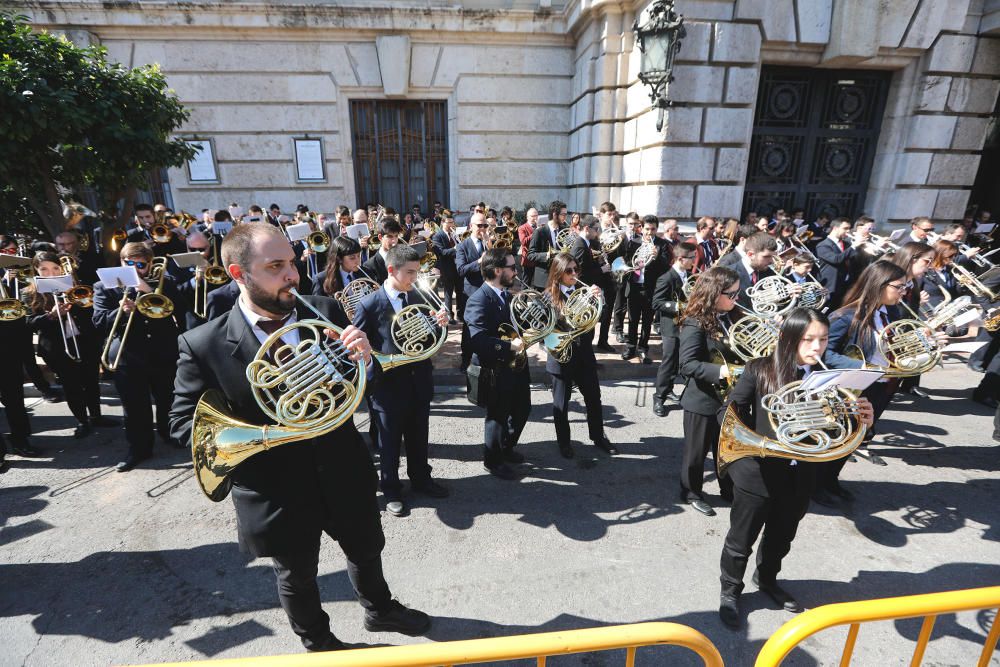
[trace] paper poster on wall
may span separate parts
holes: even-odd
[[[185,142],[196,149],[197,153],[188,163],[189,180],[193,183],[204,182],[218,182],[219,180],[215,164],[213,144],[210,140],[189,140]]]
[[[321,139],[294,139],[297,176],[297,181],[325,181]]]

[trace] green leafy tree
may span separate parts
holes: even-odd
[[[60,195],[71,187],[92,186],[107,211],[118,207],[120,225],[131,210],[137,191],[150,169],[180,165],[193,156],[194,151],[180,139],[169,136],[188,118],[188,112],[175,97],[156,64],[131,69],[108,61],[102,47],[79,48],[64,38],[32,30],[23,17],[0,15],[0,156],[0,182],[29,203],[38,221],[53,235],[64,227]]]

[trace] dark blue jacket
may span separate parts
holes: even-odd
[[[466,295],[471,297],[483,284],[484,280],[480,268],[479,259],[481,254],[476,247],[474,238],[470,237],[457,245],[455,262],[458,274],[463,280],[463,290]]]
[[[513,359],[510,343],[499,338],[498,331],[501,324],[511,322],[509,302],[506,306],[489,284],[483,284],[468,299],[465,312],[465,322],[469,328],[471,345],[473,350],[472,363],[481,366],[496,368]]]

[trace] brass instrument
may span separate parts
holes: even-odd
[[[330,238],[328,234],[322,231],[312,231],[306,238],[305,243],[311,252],[308,259],[309,275],[310,279],[314,279],[319,272],[316,255],[320,253],[324,253],[328,251],[330,246]]]
[[[972,272],[957,263],[952,262],[949,267],[957,282],[971,292],[973,296],[993,302],[1000,299],[1000,295],[992,290],[985,284]]]
[[[614,277],[620,280],[624,279],[628,274],[640,269],[640,262],[643,268],[653,259],[656,253],[656,245],[651,241],[643,241],[631,258],[631,262],[627,264],[625,258],[621,257],[616,258],[612,264],[611,271]]]
[[[390,335],[395,345],[405,356],[422,356],[430,350],[430,354],[436,354],[445,343],[447,336],[447,327],[437,324],[436,313],[443,309],[443,304],[434,291],[435,281],[424,278],[416,281],[414,291],[423,296],[426,303],[409,304],[394,315],[390,327]]]
[[[867,427],[861,420],[856,397],[849,391],[834,387],[811,393],[800,391],[801,381],[795,381],[784,386],[776,392],[763,397],[762,404],[775,431],[776,439],[766,438],[743,424],[732,404],[727,409],[721,426],[718,454],[720,472],[735,461],[747,457],[773,457],[810,462],[833,461],[847,456],[860,446],[867,432]]]
[[[987,270],[997,267],[997,265],[992,262],[984,256],[977,253],[969,255],[967,253],[973,249],[966,243],[953,241],[954,244],[962,254],[966,256],[971,261],[981,268]],[[941,239],[941,235],[930,231],[927,236],[928,241],[933,243]]]
[[[196,477],[201,489],[210,500],[217,502],[225,498],[233,484],[229,476],[237,466],[256,454],[284,444],[315,438],[334,430],[350,419],[365,395],[367,376],[364,359],[351,360],[352,353],[337,338],[331,339],[324,332],[331,329],[338,336],[342,331],[292,289],[291,293],[316,315],[316,319],[300,320],[282,327],[267,338],[246,370],[247,378],[259,407],[273,423],[257,425],[237,420],[227,413],[226,401],[221,391],[211,390],[202,395],[194,412],[192,428],[192,455]],[[429,358],[441,348],[430,346],[414,356],[371,353],[383,370]],[[293,329],[299,330],[300,342],[295,348],[280,339]]]
[[[0,280],[0,322],[12,322],[26,317],[27,313],[27,309],[24,303],[18,299],[9,297],[5,284],[6,280]]]
[[[728,376],[724,378],[720,378],[718,392],[721,400],[724,402],[738,381],[745,369],[745,364],[735,364],[730,362],[723,353],[716,349],[711,352],[709,359],[709,363],[727,367]]]
[[[983,325],[985,329],[991,332],[995,332],[1000,329],[1000,307],[996,307],[985,314],[983,318]]]
[[[349,319],[353,320],[356,309],[361,300],[368,295],[376,291],[380,288],[380,284],[373,280],[365,274],[365,278],[357,278],[351,281],[343,290],[336,292],[333,296],[343,307]],[[364,273],[364,270],[359,267],[358,271]]]
[[[557,232],[555,239],[558,251],[563,252],[569,252],[571,248],[575,234],[575,233],[570,227],[564,227]]]
[[[69,314],[64,315],[59,308],[62,303],[69,302],[69,298],[64,293],[54,292],[53,297],[57,310],[57,319],[64,344],[64,350],[67,357],[72,360],[79,362],[82,358],[76,336],[67,337],[68,322]],[[71,338],[74,347],[71,351],[69,342]],[[73,291],[68,289],[67,293]]]
[[[121,228],[113,230],[110,245],[111,250],[115,252],[119,251],[121,245],[127,241],[127,234],[125,230]]]
[[[779,329],[771,321],[754,314],[748,314],[729,327],[722,326],[727,336],[727,346],[741,359],[746,362],[752,359],[769,355],[774,349],[777,343],[779,335]]]
[[[195,274],[194,297],[193,313],[201,319],[207,319],[207,298],[210,284],[218,286],[229,282],[230,278],[226,270],[219,264],[218,246],[215,235],[209,235],[209,240],[213,249],[212,263],[204,267],[198,267]]]
[[[688,299],[699,277],[699,274],[689,274],[686,279],[682,287],[682,292],[685,298]]]
[[[598,239],[601,247],[600,253],[606,261],[607,257],[617,251],[624,239],[624,235],[617,227],[607,228],[602,230]]]
[[[869,234],[869,241],[862,243],[866,246],[864,250],[869,254],[878,257],[888,254],[892,254],[900,250],[900,246],[889,239],[889,237],[873,234]],[[854,246],[854,239],[853,234],[847,236]]]
[[[572,356],[572,344],[573,340],[591,332],[599,321],[604,305],[603,296],[595,296],[587,283],[576,278],[575,288],[565,301],[560,311],[555,330],[544,338],[544,345],[548,352],[554,356],[560,364],[568,363]]]
[[[506,227],[494,227],[489,230],[486,243],[486,248],[512,248],[514,239],[513,234],[508,231]]]
[[[160,223],[153,225],[149,233],[151,238],[155,243],[162,244],[170,242],[173,237],[173,233],[168,225],[164,222],[160,222]]]
[[[114,360],[110,360],[110,350],[116,335],[123,311],[120,307],[114,320],[101,355],[101,364],[108,371],[115,371],[119,366],[129,332],[137,312],[150,319],[160,319],[168,317],[173,313],[175,307],[172,300],[162,294],[168,256],[153,258],[148,276],[149,280],[157,280],[158,284],[156,290],[150,293],[141,294],[135,299],[134,308],[128,315],[121,337],[118,350]],[[122,305],[128,297],[128,288],[126,287],[123,294]]]
[[[72,257],[65,255],[60,258],[60,263],[63,269],[65,275],[72,277],[74,281],[74,286],[65,292],[65,299],[75,305],[85,308],[93,308],[94,298],[93,288],[87,285],[76,284],[75,273],[76,266]]]
[[[798,299],[791,289],[793,283],[779,275],[771,275],[746,288],[746,294],[750,299],[752,308],[754,313],[766,318],[774,317],[788,312],[796,306]]]
[[[510,298],[511,325],[501,325],[501,339],[507,340],[522,339],[523,347],[515,356],[511,363],[511,367],[520,370],[527,364],[527,349],[536,342],[543,340],[555,329],[559,317],[547,295],[529,287],[517,278],[523,288]]]

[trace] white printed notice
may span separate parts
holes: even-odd
[[[297,181],[325,181],[321,140],[317,139],[294,139],[297,174]]]
[[[212,141],[204,140],[190,140],[185,143],[197,150],[196,156],[188,161],[189,178],[192,183],[197,182],[216,182],[219,180],[215,165]]]

